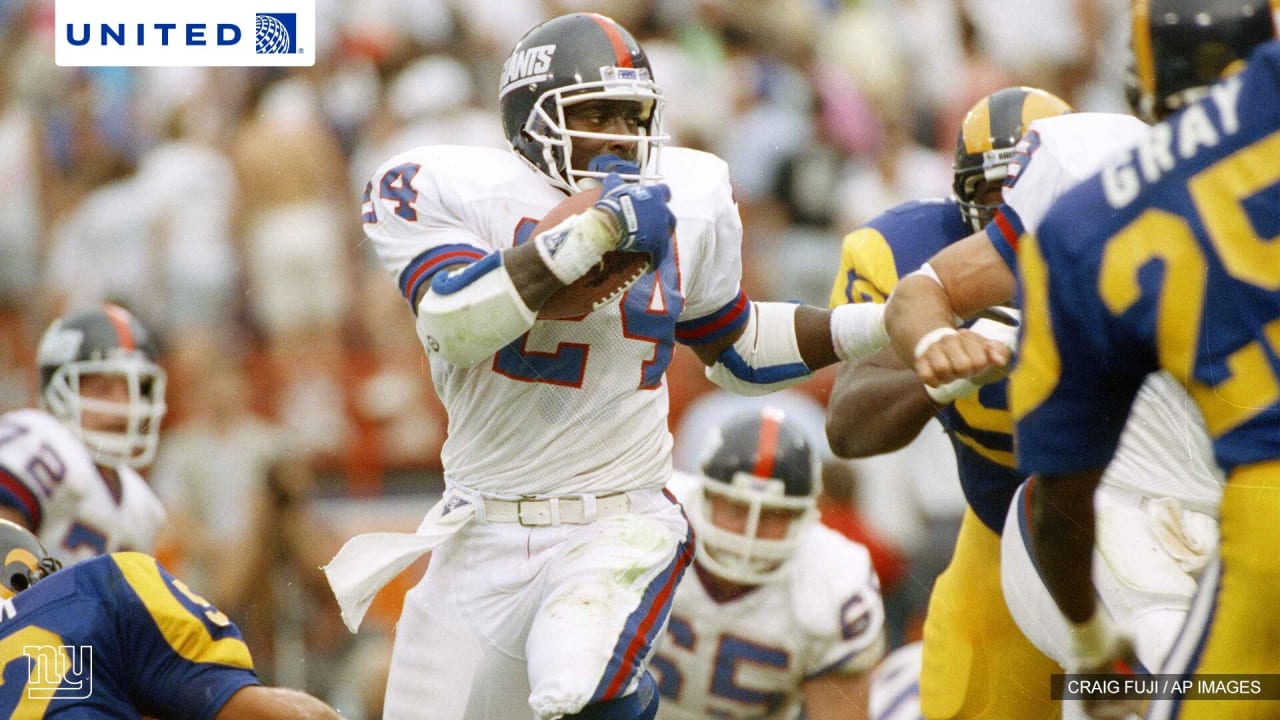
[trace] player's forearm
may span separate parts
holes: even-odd
[[[1093,497],[1101,472],[1089,472],[1066,475],[1050,475],[1037,478],[1032,500],[1032,537],[1036,563],[1040,569],[1046,586],[1058,607],[1072,623],[1082,623],[1093,617],[1096,609],[1096,596],[1091,574],[1095,531]]]
[[[886,306],[884,320],[891,344],[898,357],[906,367],[914,366],[916,346],[925,335],[938,329],[954,327],[954,316],[947,293],[939,283],[928,277],[912,274],[902,279],[894,291]]]
[[[503,251],[503,262],[520,297],[530,309],[539,310],[555,292],[566,285],[553,274],[540,257],[536,248],[531,242]]]
[[[896,450],[911,442],[936,412],[936,408],[928,398],[914,372],[901,366],[892,350],[887,348],[861,363],[845,363],[840,369],[829,400],[825,426],[828,441],[833,453],[842,458],[859,458]]]
[[[694,348],[701,360],[709,365],[708,378],[721,387],[737,394],[760,395],[771,393],[802,381],[816,370],[842,360],[857,360],[875,351],[887,343],[882,324],[882,305],[846,305],[831,311],[813,306],[771,302],[752,302],[745,324],[719,341]]]

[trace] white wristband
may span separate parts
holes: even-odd
[[[567,285],[582,277],[595,266],[599,264],[604,253],[614,248],[617,241],[617,234],[610,222],[604,218],[601,211],[588,211],[571,216],[551,230],[544,232],[533,239],[542,261],[560,281]]]
[[[944,337],[946,336],[958,334],[955,328],[947,326],[942,326],[929,331],[919,338],[913,351],[913,358],[918,359],[931,347]]]
[[[873,303],[855,303],[842,305],[832,309],[830,316],[830,330],[835,354],[842,361],[858,360],[874,353],[889,343],[889,337],[884,322],[885,305]]]

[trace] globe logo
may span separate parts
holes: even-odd
[[[256,17],[255,30],[255,53],[260,54],[294,54],[296,50],[293,36],[296,25],[296,14],[290,13],[258,13]]]

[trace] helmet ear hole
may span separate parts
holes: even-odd
[[[61,563],[50,555],[36,537],[22,525],[6,520],[0,520],[0,585],[0,598],[7,598],[26,590],[41,579],[61,568]]]

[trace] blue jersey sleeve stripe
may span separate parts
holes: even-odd
[[[399,284],[402,294],[411,303],[422,283],[428,280],[435,272],[451,264],[473,262],[481,259],[485,256],[485,252],[473,246],[462,244],[451,244],[435,247],[421,254],[409,263],[400,276]]]
[[[687,345],[703,345],[721,338],[739,329],[749,319],[750,303],[744,291],[740,289],[738,295],[728,303],[709,315],[692,320],[677,323],[675,334],[677,341]]]
[[[793,363],[757,368],[750,366],[733,347],[729,347],[721,353],[718,359],[738,379],[754,384],[765,385],[805,376],[810,373],[809,368],[802,362]]]
[[[472,262],[463,268],[453,272],[435,274],[431,281],[431,287],[434,292],[441,295],[446,295],[454,293],[465,288],[487,273],[501,266],[501,254],[495,251],[477,261]]]

